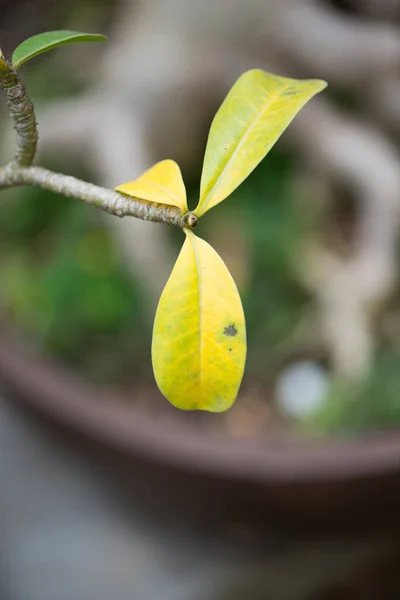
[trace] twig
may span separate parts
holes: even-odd
[[[125,196],[117,192],[104,188],[95,185],[64,174],[58,173],[37,166],[25,167],[20,167],[11,162],[9,165],[0,169],[0,188],[5,188],[25,185],[36,186],[52,191],[67,197],[77,199],[101,209],[118,217],[131,216],[144,220],[156,222],[163,222],[170,225],[193,228],[197,218],[189,212],[182,216],[179,208],[162,204],[151,203],[140,199]]]

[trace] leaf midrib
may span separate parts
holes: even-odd
[[[196,236],[190,231],[188,231],[188,237],[192,245],[196,266],[198,285],[198,298],[199,312],[198,310],[199,318],[199,328],[198,326],[199,334],[198,344],[199,364],[199,377],[200,395],[202,398],[202,376],[203,340],[201,332],[202,332],[203,316],[203,306],[202,287],[202,283],[201,266],[196,244]]]

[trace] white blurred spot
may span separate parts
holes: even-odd
[[[299,361],[288,366],[281,374],[278,378],[276,388],[276,396],[279,407],[287,414],[292,417],[301,418],[307,417],[323,404],[329,383],[329,376],[326,370],[317,363],[310,361]]]

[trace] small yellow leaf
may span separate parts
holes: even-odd
[[[160,162],[156,164],[134,181],[119,185],[115,190],[126,195],[152,202],[176,206],[181,209],[182,214],[188,212],[185,186],[182,177],[180,169],[176,162],[168,159]]]
[[[156,314],[153,333],[152,358],[155,376],[159,389],[172,404],[181,409],[188,410],[200,409],[220,413],[230,408],[236,398],[243,375],[246,355],[246,337],[244,313],[236,286],[225,264],[212,247],[189,230],[185,230],[187,237],[160,299]]]
[[[302,107],[316,94],[326,87],[326,82],[319,80],[299,80],[273,75],[257,69],[244,73],[235,83],[215,116],[210,129],[204,160],[199,203],[193,214],[199,217],[225,199],[243,182],[269,151]]]

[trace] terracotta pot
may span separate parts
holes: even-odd
[[[289,528],[332,527],[357,523],[363,526],[397,517],[400,513],[400,432],[393,432],[352,441],[315,443],[296,441],[285,443],[264,439],[232,439],[221,434],[209,436],[172,408],[167,420],[155,410],[149,411],[142,402],[128,404],[118,397],[109,398],[103,388],[88,384],[70,371],[32,352],[4,330],[0,338],[0,376],[23,407],[29,407],[53,425],[57,424],[86,444],[102,463],[111,465],[112,469],[150,510],[209,525],[236,523],[267,523]]]

